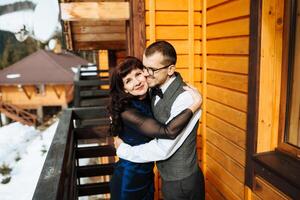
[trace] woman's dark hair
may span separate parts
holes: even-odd
[[[108,110],[110,117],[111,122],[110,131],[111,135],[115,136],[119,135],[123,127],[123,125],[122,120],[120,115],[124,110],[124,109],[130,105],[130,100],[134,98],[134,96],[125,92],[124,89],[123,78],[127,76],[131,71],[135,69],[139,69],[143,70],[143,66],[142,62],[138,59],[134,57],[126,57],[124,61],[120,63],[114,68],[112,69],[110,79],[110,102],[108,106]]]

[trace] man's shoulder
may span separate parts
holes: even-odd
[[[189,91],[187,91],[183,89],[182,89],[181,93],[178,95],[176,99],[180,98],[189,99],[193,99],[192,96]]]
[[[172,106],[174,107],[175,105],[175,107],[179,105],[186,105],[188,106],[193,103],[193,98],[191,94],[189,94],[191,93],[185,90],[183,90],[183,92],[178,95],[175,100]]]

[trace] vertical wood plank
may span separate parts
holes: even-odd
[[[207,97],[207,60],[206,41],[206,37],[207,29],[206,24],[207,26],[206,18],[207,2],[206,0],[202,0],[202,50],[202,95],[203,99],[202,110],[202,118],[201,120],[203,125],[202,126],[202,169],[205,176],[206,176],[207,165],[206,162],[206,150],[207,132],[206,128],[207,124],[207,107],[206,103]]]
[[[276,7],[275,14],[275,42],[274,40],[275,46],[275,63],[274,61],[275,66],[273,70],[274,70],[274,102],[273,109],[272,124],[271,145],[270,149],[274,149],[278,144],[279,117],[280,111],[280,97],[281,83],[282,61],[282,47],[283,37],[282,39],[283,31],[283,21],[284,5],[284,1],[280,0],[276,0],[275,3],[275,9]]]
[[[257,152],[260,152],[272,150],[277,146],[278,136],[278,120],[279,116],[280,90],[281,78],[282,46],[282,32],[283,30],[282,23],[277,24],[280,20],[277,19],[283,17],[283,1],[276,1],[266,0],[268,1],[263,1],[262,20],[261,62],[260,77],[261,78],[260,85],[259,113],[258,130],[258,139]]]
[[[144,1],[142,0],[133,0],[135,1],[130,1],[130,8],[131,14],[129,24],[130,25],[129,32],[126,33],[130,35],[129,41],[130,45],[129,51],[129,55],[135,56],[136,57],[140,59],[142,59],[143,53],[145,46],[146,42],[145,25],[145,8]]]
[[[194,69],[194,52],[195,54],[194,47],[195,49],[194,44],[194,2],[193,0],[189,0],[188,3],[188,37],[189,49],[188,53],[189,63],[188,61],[189,67],[188,65],[189,73],[189,80],[188,80],[190,84],[194,84],[194,75],[193,77]]]
[[[300,29],[300,17],[298,14],[297,17],[296,21],[296,25],[295,50],[294,63],[293,70],[292,87],[291,98],[291,106],[290,110],[292,111],[290,114],[289,130],[288,141],[292,144],[300,146],[300,132],[299,130],[300,126],[299,122],[300,114],[300,92],[299,94],[300,88],[300,66],[299,68],[300,62],[300,58],[299,54],[300,50],[300,42],[299,44],[300,39],[299,35]],[[299,10],[300,6],[300,4],[297,4],[297,10]]]
[[[156,5],[155,7],[156,0],[149,0],[149,20],[150,38],[150,44],[151,44],[156,41],[156,30],[155,32],[156,26],[155,13]],[[156,165],[155,164],[154,170],[155,178],[154,176],[155,188],[156,188],[155,190],[154,199],[156,200],[160,199],[160,192],[159,192],[161,188],[160,189],[159,182],[159,173]]]
[[[246,167],[245,184],[251,188],[253,187],[253,180],[254,172],[252,158],[253,155],[256,151],[257,146],[258,118],[258,112],[257,112],[259,104],[258,102],[259,94],[260,69],[260,58],[261,36],[261,0],[256,0],[250,2],[250,31],[249,52],[248,89],[248,101],[247,124],[246,155]]]
[[[150,18],[149,22],[150,32],[150,44],[156,41],[155,24],[156,24],[155,17],[155,0],[149,0],[149,13],[150,17],[148,18]]]

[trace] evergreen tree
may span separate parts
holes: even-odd
[[[20,42],[16,40],[13,34],[11,33],[0,31],[0,69],[2,69],[11,65],[36,51],[40,48],[43,48],[44,45],[40,44],[40,42],[34,40],[29,37],[24,42]]]

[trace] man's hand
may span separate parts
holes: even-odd
[[[123,140],[118,137],[114,137],[114,145],[116,149],[120,146],[121,143],[124,143]]]

